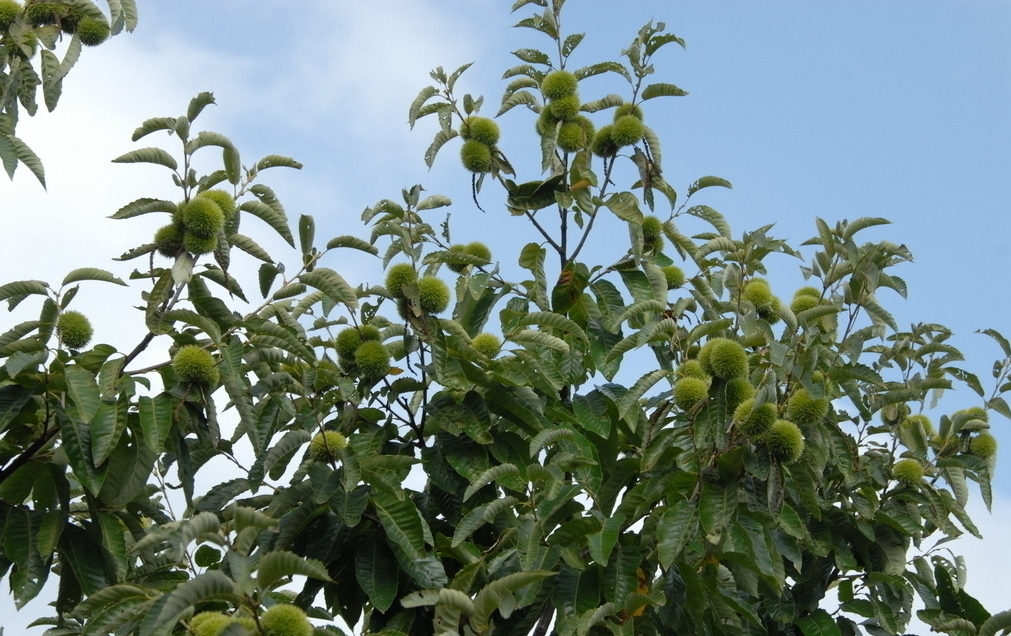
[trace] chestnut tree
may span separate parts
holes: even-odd
[[[318,239],[311,215],[291,219],[265,179],[267,169],[301,167],[294,159],[273,154],[247,163],[228,136],[193,127],[213,95],[197,94],[184,113],[146,119],[133,134],[136,143],[169,132],[167,145],[143,145],[114,160],[165,169],[180,191],[175,200],[145,197],[126,203],[113,218],[158,214],[166,220],[155,236],[119,257],[137,265],[128,283],[101,267],[76,268],[57,285],[28,279],[0,285],[0,301],[38,308],[37,318],[4,329],[0,341],[0,567],[21,605],[55,578],[58,594],[47,634],[308,634],[343,633],[585,636],[589,634],[901,634],[913,615],[943,633],[988,635],[1011,628],[1011,613],[990,614],[963,587],[963,565],[938,547],[946,540],[979,532],[965,509],[971,496],[990,504],[996,446],[990,420],[1011,415],[1004,396],[1011,388],[1011,343],[989,328],[997,359],[986,382],[964,368],[943,324],[898,325],[884,305],[907,292],[893,268],[912,259],[902,244],[864,238],[882,219],[815,220],[813,237],[797,246],[775,237],[769,225],[735,233],[702,191],[731,184],[712,175],[672,185],[651,123],[658,102],[685,94],[653,65],[684,42],[658,22],[644,25],[617,60],[587,62],[579,57],[584,34],[563,31],[562,0],[518,0],[519,27],[539,32],[544,47],[519,49],[498,108],[457,88],[466,69],[438,70],[408,109],[410,125],[427,117],[439,123],[424,162],[460,162],[468,201],[489,217],[524,218],[533,241],[496,255],[481,241],[453,242],[448,199],[411,186],[363,211],[364,234]],[[90,319],[72,308],[79,291],[95,294],[99,284],[135,285],[146,336],[122,349],[92,340]],[[377,281],[348,281],[338,270],[346,249],[375,257],[385,271]],[[784,290],[766,262],[775,254],[796,259],[807,284]],[[933,399],[947,388],[976,394],[979,406],[950,412]],[[277,234],[294,252],[280,260],[262,247],[266,235]],[[610,75],[625,83],[621,94],[596,94],[597,79]],[[221,157],[216,169],[201,175],[193,166],[197,154]],[[591,234],[609,232],[605,250],[586,248]]]

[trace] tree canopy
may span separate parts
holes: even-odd
[[[987,635],[1011,629],[1011,613],[991,614],[964,589],[965,567],[938,547],[964,533],[979,535],[966,507],[976,492],[989,507],[996,449],[990,420],[1010,416],[1011,343],[997,330],[981,329],[996,345],[992,379],[968,371],[944,324],[899,325],[885,306],[907,289],[894,267],[912,260],[902,243],[864,238],[885,218],[814,219],[813,237],[797,246],[775,237],[771,224],[736,233],[722,214],[704,202],[707,189],[732,187],[724,177],[702,176],[672,185],[652,121],[662,100],[686,95],[656,66],[685,42],[657,21],[641,27],[618,60],[585,61],[579,47],[585,35],[563,29],[563,0],[518,0],[519,27],[540,33],[544,47],[518,49],[499,103],[457,89],[470,64],[449,72],[439,67],[407,110],[410,126],[427,117],[439,123],[423,162],[460,162],[473,206],[489,216],[524,218],[536,240],[496,255],[481,241],[454,241],[449,198],[414,185],[363,210],[364,234],[318,239],[312,215],[290,218],[268,181],[275,168],[300,169],[294,158],[271,154],[250,162],[226,134],[195,127],[213,94],[195,95],[184,111],[148,118],[132,134],[138,147],[113,160],[163,170],[180,191],[174,199],[145,196],[123,204],[113,219],[161,215],[165,225],[118,259],[135,264],[129,281],[94,265],[72,270],[58,285],[27,279],[0,285],[0,301],[38,307],[38,317],[4,329],[0,339],[0,565],[21,607],[54,578],[58,592],[47,634],[297,634],[357,632],[389,635],[496,634],[900,634],[914,615],[941,633]],[[78,292],[98,294],[102,283],[136,287],[146,336],[124,347],[91,342],[94,319],[73,308]],[[87,1],[31,3],[0,25],[14,83],[13,38],[67,31],[73,44],[87,36],[62,22],[73,10],[98,21]],[[379,259],[385,272],[380,282],[349,281],[339,269],[347,249]],[[808,284],[798,289],[777,289],[771,255],[795,258]],[[977,395],[978,406],[948,412],[936,398],[948,388]],[[110,2],[112,31],[136,21],[133,4]],[[41,164],[10,140],[1,149],[41,177]],[[607,74],[625,82],[622,94],[595,94],[594,79]],[[603,232],[614,237],[604,255],[586,248],[589,236]],[[506,156],[504,139],[529,141],[523,156]],[[264,247],[276,236],[292,250],[279,260]],[[38,5],[58,12],[50,23],[29,17]]]

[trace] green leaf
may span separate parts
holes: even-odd
[[[643,101],[663,96],[684,96],[689,93],[681,89],[674,84],[666,83],[654,83],[646,87],[641,94]]]
[[[191,155],[198,149],[208,146],[216,146],[220,147],[224,150],[235,150],[234,146],[230,140],[222,134],[210,131],[201,131],[196,137],[188,141],[185,145],[185,153]]]
[[[1007,610],[993,615],[984,622],[979,629],[978,636],[995,636],[997,632],[1002,630],[1006,631],[1011,630],[1011,610]]]
[[[522,316],[517,322],[517,326],[525,326],[536,325],[548,329],[558,329],[566,332],[577,338],[581,341],[588,344],[588,339],[583,329],[578,324],[562,315],[552,312],[532,312]]]
[[[452,205],[451,199],[442,195],[432,195],[422,200],[416,205],[415,209],[420,211],[439,208]]]
[[[259,218],[265,222],[272,228],[294,248],[294,240],[289,227],[286,215],[275,208],[260,201],[252,200],[246,200],[239,206],[239,210],[247,212]]]
[[[1002,350],[1005,357],[1011,357],[1011,344],[1005,336],[998,331],[993,329],[983,329],[976,332],[989,336],[998,343]]]
[[[174,171],[178,170],[178,165],[174,157],[169,153],[161,148],[153,147],[147,147],[128,152],[112,160],[113,163],[150,163],[164,166]]]
[[[596,75],[608,72],[616,73],[622,76],[627,80],[631,82],[631,76],[626,68],[619,63],[611,61],[606,61],[577,69],[573,73],[579,81],[580,80]]]
[[[427,166],[431,168],[439,151],[444,144],[459,135],[454,129],[441,129],[434,137],[432,142],[425,152],[424,159]]]
[[[310,215],[302,215],[299,217],[298,231],[301,250],[303,255],[308,255],[312,253],[315,234],[315,225],[314,218]]]
[[[304,273],[299,276],[299,281],[305,284],[320,290],[336,302],[341,302],[351,309],[357,308],[358,304],[357,296],[353,288],[335,271],[325,268],[318,268],[313,271]]]
[[[357,545],[355,551],[355,574],[356,580],[377,610],[386,613],[397,598],[399,569],[394,555],[380,537],[373,533],[362,538]]]
[[[79,365],[70,365],[66,367],[65,374],[68,392],[73,403],[76,407],[79,416],[84,423],[89,423],[99,410],[101,404],[100,393],[97,382],[93,374]]]
[[[728,523],[734,512],[734,506],[737,495],[736,489],[725,487],[715,484],[705,484],[699,502],[699,517],[705,531],[711,538],[718,535]]]
[[[235,583],[220,570],[210,570],[184,582],[153,604],[140,627],[140,633],[151,634],[168,633],[185,613],[199,603],[215,600],[230,600],[235,592]]]
[[[305,558],[286,551],[270,551],[260,557],[257,572],[257,584],[261,590],[269,590],[274,588],[279,584],[286,583],[291,576],[299,575],[329,582],[331,579],[324,564],[314,559]]]
[[[407,498],[398,499],[392,494],[384,494],[382,490],[377,490],[372,500],[373,505],[389,541],[402,550],[406,557],[413,560],[422,560],[425,556],[425,541],[424,530],[419,513],[414,503]]]
[[[58,59],[51,51],[43,49],[40,53],[43,85],[43,93],[44,99],[47,109],[51,112],[54,110],[62,93],[62,77],[59,72],[60,63]],[[71,40],[78,44],[72,48],[79,53],[81,48],[79,38]]]
[[[118,443],[127,423],[127,405],[122,401],[109,402],[103,400],[91,421],[91,451],[93,464],[98,468],[103,465]]]
[[[639,406],[639,401],[645,393],[657,383],[671,375],[669,371],[663,369],[659,369],[644,375],[635,383],[623,397],[619,406],[619,417],[625,419],[631,411]]]
[[[310,441],[312,436],[309,432],[302,430],[288,430],[277,443],[272,446],[265,456],[263,462],[263,469],[269,473],[281,459],[288,457],[298,449]]]
[[[240,155],[237,150],[230,148],[224,148],[222,158],[224,166],[224,172],[229,183],[233,185],[239,185],[242,176],[241,171],[242,169]]]
[[[126,539],[130,531],[124,522],[114,514],[107,512],[98,512],[97,517],[102,535],[102,547],[109,556],[118,580],[126,577],[128,566]]]
[[[343,235],[331,239],[326,245],[326,249],[346,248],[350,248],[366,252],[373,255],[378,256],[378,248],[364,240],[354,236],[347,235]]]
[[[796,626],[799,627],[804,636],[843,636],[841,631],[829,613],[820,608],[815,610],[808,616],[797,619]]]
[[[228,242],[233,246],[273,267],[274,260],[261,246],[252,239],[242,234],[235,233],[228,237]]]
[[[508,340],[524,346],[532,350],[537,350],[543,347],[564,353],[568,353],[570,349],[568,344],[562,339],[540,331],[532,330],[522,330],[508,334]]]
[[[666,570],[675,561],[683,548],[692,538],[696,521],[696,511],[693,502],[689,500],[680,500],[665,511],[658,527],[657,549],[659,562]]]
[[[215,103],[213,93],[204,91],[206,92],[201,92],[191,99],[188,105],[186,117],[190,122],[194,121],[201,113],[205,107]]]
[[[102,269],[89,267],[76,269],[67,274],[63,281],[62,285],[65,286],[75,282],[90,280],[106,282],[126,286],[125,282],[111,273]]]
[[[125,219],[153,212],[163,212],[172,214],[176,211],[177,207],[175,203],[165,200],[150,198],[140,198],[122,207],[115,213],[108,218],[115,219]]]
[[[631,192],[622,192],[615,194],[608,198],[605,203],[606,207],[614,213],[619,218],[623,220],[637,225],[641,225],[644,217],[639,207],[637,198]]]
[[[875,226],[890,224],[891,222],[886,219],[878,217],[861,217],[846,223],[841,234],[843,239],[848,240],[852,238],[860,230]]]
[[[105,562],[102,556],[102,547],[96,543],[88,532],[73,524],[67,523],[61,535],[60,544],[61,560],[69,566],[83,593],[89,595],[96,593],[107,587],[110,583],[106,576]]]
[[[621,534],[625,519],[624,514],[616,514],[618,515],[607,517],[604,521],[603,526],[600,532],[594,533],[587,536],[587,540],[591,557],[598,563],[604,566],[608,564],[609,558]]]
[[[0,157],[9,176],[13,180],[14,173],[19,162],[27,167],[33,173],[44,188],[46,187],[45,172],[41,161],[34,151],[20,139],[4,132],[0,132]]]
[[[155,117],[145,121],[132,133],[132,141],[137,141],[150,133],[162,130],[168,131],[171,135],[175,128],[177,120],[175,117]]]
[[[545,53],[539,50],[526,48],[513,51],[513,55],[525,62],[533,64],[538,64],[550,66],[551,62],[550,57]]]
[[[544,429],[531,439],[529,446],[529,453],[530,457],[535,457],[543,448],[553,445],[563,439],[575,439],[576,433],[571,429],[563,427]]]
[[[438,89],[434,86],[425,86],[419,93],[409,108],[409,127],[413,129],[423,105],[432,97],[438,93]]]
[[[518,498],[511,496],[507,496],[500,499],[496,499],[486,504],[479,505],[470,511],[456,524],[451,545],[456,548],[469,538],[477,529],[486,524],[493,522],[498,515],[514,506],[518,503]]]
[[[0,286],[0,301],[30,295],[45,295],[48,290],[48,285],[41,281],[30,280],[26,281],[20,281],[8,283]]]
[[[527,90],[518,90],[514,92],[505,94],[501,103],[499,111],[496,113],[496,117],[500,116],[517,106],[524,105],[533,108],[537,107],[539,103],[535,95],[531,92]]]
[[[705,176],[699,178],[688,187],[688,196],[690,197],[696,192],[702,189],[715,186],[727,188],[733,188],[732,184],[727,180],[720,177],[712,176]]]
[[[465,491],[462,499],[466,501],[484,487],[505,477],[519,475],[519,470],[514,464],[508,463],[502,463],[489,468],[475,478]]]
[[[660,34],[649,38],[644,48],[647,56],[651,56],[662,47],[672,42],[678,43],[683,49],[687,48],[684,40],[673,34],[667,33],[665,34]]]

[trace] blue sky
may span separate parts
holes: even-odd
[[[589,33],[574,57],[577,65],[616,58],[642,24],[653,18],[687,40],[687,50],[671,45],[658,57],[656,80],[676,83],[691,95],[647,103],[646,119],[663,140],[665,176],[680,192],[698,176],[715,174],[733,181],[734,190],[708,190],[697,197],[727,215],[735,233],[776,222],[774,234],[797,242],[813,235],[815,215],[831,222],[863,216],[889,217],[894,223],[866,234],[909,245],[917,261],[899,269],[909,284],[909,300],[882,298],[900,322],[939,322],[952,328],[972,370],[986,377],[997,352],[975,329],[996,328],[1011,333],[1011,217],[1006,190],[1011,149],[1011,3],[1005,0],[788,2],[626,0],[569,0],[567,30]],[[466,91],[486,95],[485,115],[495,113],[502,88],[501,71],[517,62],[507,51],[547,43],[532,32],[511,29],[510,3],[463,0],[378,0],[374,2],[176,0],[140,3],[140,28],[86,54],[66,81],[63,101],[55,113],[23,121],[20,133],[43,157],[50,175],[47,194],[24,171],[2,189],[3,210],[26,219],[17,239],[2,237],[4,280],[36,277],[56,282],[71,268],[88,265],[130,270],[107,259],[147,239],[157,220],[110,221],[104,217],[139,196],[174,196],[172,185],[157,168],[108,165],[108,160],[135,147],[128,139],[134,127],[146,117],[183,113],[191,95],[210,89],[219,100],[197,123],[230,136],[249,161],[269,153],[289,154],[305,164],[303,171],[264,174],[292,215],[314,214],[318,237],[361,233],[360,210],[415,183],[452,197],[455,239],[486,241],[501,255],[534,238],[520,221],[495,212],[493,189],[482,199],[487,215],[475,210],[452,143],[430,172],[421,159],[434,129],[423,122],[412,133],[406,125],[407,106],[438,64],[450,69],[475,61],[461,83]],[[994,517],[979,519],[988,539],[961,545],[970,558],[971,589],[993,610],[1008,609],[996,593],[1011,562],[1000,536],[1011,517],[1011,475],[999,466]],[[507,153],[522,156],[532,120],[517,109],[501,119]],[[353,283],[377,278],[377,272],[360,259],[328,263]],[[783,257],[770,262],[774,282],[801,284],[796,262]],[[993,418],[1002,460],[1011,457],[1011,422]],[[127,348],[125,321],[100,328],[97,338]],[[0,599],[8,634],[47,609],[34,602],[11,623]],[[622,88],[601,77],[580,88],[584,100]],[[88,303],[137,302],[130,294],[98,288]],[[945,397],[952,409],[975,404],[971,391]],[[288,257],[279,244],[270,244],[277,258]]]

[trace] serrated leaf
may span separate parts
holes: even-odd
[[[101,396],[95,376],[83,367],[75,364],[66,367],[65,374],[67,389],[71,399],[76,407],[78,415],[83,423],[89,423],[98,411],[101,404]]]
[[[842,238],[847,240],[852,238],[858,232],[867,228],[891,223],[889,220],[878,217],[860,217],[852,221],[846,223],[841,233]]]
[[[676,42],[684,49],[686,49],[686,44],[683,39],[673,34],[668,33],[655,35],[646,42],[645,49],[646,56],[651,56],[662,47],[672,42]]]
[[[424,157],[426,165],[431,168],[439,151],[444,144],[459,135],[454,129],[441,129],[434,137],[432,142],[426,151]]]
[[[90,422],[92,463],[97,467],[101,467],[116,447],[127,423],[127,411],[123,402],[119,401],[112,402],[102,401],[97,411]]]
[[[0,285],[0,301],[30,295],[46,295],[48,287],[44,282],[35,280],[28,280],[26,281],[18,281]]]
[[[525,326],[536,325],[543,328],[562,330],[574,336],[584,343],[588,343],[588,339],[583,329],[578,324],[562,315],[552,312],[532,312],[522,316],[517,322],[517,326]]]
[[[521,330],[508,335],[508,339],[513,342],[523,345],[535,351],[540,347],[544,347],[567,354],[570,350],[569,345],[562,339],[540,331],[532,330]]]
[[[173,156],[163,149],[155,147],[147,147],[128,152],[112,160],[113,163],[150,163],[164,166],[174,171],[178,169],[178,164]]]
[[[619,417],[623,419],[631,412],[631,410],[638,407],[639,401],[645,393],[657,383],[666,378],[671,374],[668,370],[660,369],[646,374],[639,378],[636,382],[622,398],[619,407]]]
[[[27,167],[35,176],[44,188],[46,188],[45,171],[41,161],[34,151],[19,138],[0,131],[0,157],[10,178],[13,179],[14,173],[19,162]]]
[[[273,265],[274,261],[270,255],[256,242],[250,237],[236,233],[228,237],[228,242],[234,247],[262,261],[266,264]]]
[[[206,106],[215,103],[215,99],[213,93],[204,91],[199,93],[191,99],[188,105],[186,117],[191,122],[197,118]]]
[[[654,83],[646,87],[643,91],[641,95],[643,101],[664,96],[684,96],[688,94],[687,92],[673,84],[667,83]]]
[[[189,141],[185,145],[185,150],[186,154],[192,154],[199,149],[208,146],[217,146],[223,149],[235,150],[233,143],[225,136],[219,133],[210,131],[201,131],[197,136]]]
[[[702,176],[688,187],[688,196],[692,195],[696,192],[704,188],[718,186],[718,187],[733,188],[732,184],[727,180],[716,176]]]
[[[624,99],[620,96],[616,94],[610,94],[602,98],[582,104],[580,110],[584,112],[592,113],[609,108],[620,106],[624,103]]]
[[[312,253],[315,235],[315,222],[313,216],[304,214],[299,216],[298,230],[300,246],[303,256],[308,255]]]
[[[210,570],[182,583],[153,605],[141,625],[140,632],[147,634],[166,632],[172,628],[183,614],[199,603],[214,600],[230,599],[235,591],[235,583],[220,570]]]
[[[364,240],[354,236],[348,235],[343,235],[331,239],[326,245],[326,249],[349,248],[359,250],[373,255],[378,257],[378,248]]]
[[[355,574],[356,580],[377,610],[385,613],[396,600],[398,589],[398,577],[399,569],[395,557],[386,544],[377,535],[362,537],[355,550]]]
[[[433,209],[452,205],[452,202],[450,198],[442,195],[432,195],[422,200],[417,204],[415,209],[419,211]]]
[[[272,228],[294,248],[294,240],[287,222],[287,216],[275,208],[259,200],[249,200],[244,202],[239,206],[239,210],[247,212],[259,218],[268,224]]]
[[[628,71],[622,64],[612,61],[606,61],[577,69],[573,73],[579,81],[580,80],[608,72],[616,73],[624,77],[626,80],[631,81],[631,77]]]
[[[286,551],[270,551],[260,557],[257,572],[257,582],[261,590],[271,590],[280,583],[285,583],[291,576],[300,575],[327,582],[331,581],[329,574],[324,564],[314,559],[305,558]]]
[[[983,329],[976,332],[989,336],[997,342],[1001,348],[1005,356],[1011,358],[1011,344],[1006,337],[998,331],[993,329]]]
[[[165,441],[170,433],[173,421],[173,401],[168,395],[162,394],[153,398],[146,396],[140,396],[137,403],[141,428],[145,445],[152,450],[159,454],[163,451]]]
[[[563,43],[562,50],[562,57],[568,57],[572,53],[585,37],[585,33],[575,33],[566,37]]]
[[[438,93],[438,89],[434,86],[425,86],[419,93],[409,108],[409,127],[413,129],[416,122],[419,117],[419,113],[423,105],[432,97]]]
[[[455,548],[465,541],[480,527],[493,521],[499,514],[515,505],[519,500],[513,496],[507,496],[478,506],[467,513],[455,527],[451,545]]]
[[[664,512],[658,527],[657,549],[660,564],[666,569],[676,560],[681,550],[692,539],[692,527],[696,517],[696,511],[693,502],[686,500],[680,500]]]
[[[299,278],[300,282],[320,290],[335,301],[343,303],[351,309],[355,309],[358,305],[357,295],[352,287],[335,271],[325,268],[318,268],[311,272],[303,273]]]
[[[399,499],[392,493],[384,494],[383,490],[377,490],[372,502],[389,541],[401,550],[405,556],[412,560],[420,561],[425,559],[425,534],[421,518],[415,504],[408,498]]]
[[[155,117],[145,121],[132,133],[132,141],[137,141],[150,133],[162,130],[173,132],[177,121],[175,117]]]
[[[278,442],[272,445],[270,449],[265,456],[263,462],[263,470],[267,472],[271,471],[277,464],[282,459],[288,456],[296,450],[310,441],[312,436],[307,431],[301,430],[290,430],[284,434]]]
[[[255,165],[256,170],[259,171],[275,167],[285,167],[302,170],[303,164],[289,157],[271,154],[261,158]]]
[[[796,624],[800,629],[804,636],[842,636],[842,632],[829,613],[822,609],[817,609],[808,616],[797,619]]]
[[[122,280],[106,270],[88,267],[90,268],[79,268],[74,270],[67,274],[62,283],[63,286],[76,282],[88,280],[99,281],[111,283],[126,286],[127,284]]]
[[[524,48],[512,52],[512,54],[521,60],[528,63],[545,65],[549,66],[551,62],[550,57],[545,53],[539,50],[528,48]]]
[[[1007,610],[993,615],[983,622],[979,629],[978,636],[995,636],[998,631],[1006,631],[1011,630],[1011,610]]]
[[[694,206],[686,210],[686,213],[706,221],[712,225],[723,238],[731,239],[731,230],[729,224],[721,213],[707,205]]]
[[[478,491],[487,485],[507,476],[519,475],[519,470],[513,463],[503,463],[491,467],[483,472],[476,478],[472,482],[464,492],[463,500],[466,501]]]
[[[224,172],[229,183],[233,185],[238,185],[242,176],[241,171],[242,169],[240,155],[238,151],[232,148],[224,148],[222,158],[224,166]]]
[[[117,219],[125,219],[153,212],[157,212],[174,213],[177,208],[176,204],[170,201],[160,199],[148,198],[139,198],[122,207],[108,218]]]

